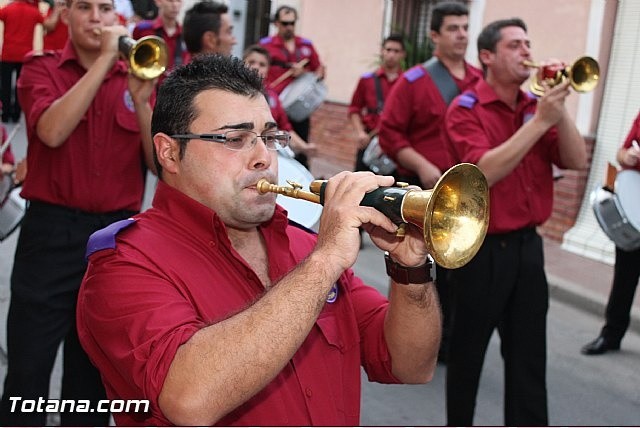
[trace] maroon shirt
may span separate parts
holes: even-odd
[[[0,8],[0,19],[4,24],[4,28],[1,59],[2,62],[13,62],[22,63],[25,55],[33,49],[33,42],[35,26],[44,22],[44,18],[41,14],[38,8],[37,2],[24,0],[15,0]]]
[[[142,21],[136,25],[133,31],[132,37],[137,40],[145,36],[156,36],[160,37],[166,42],[169,58],[169,63],[167,69],[163,75],[159,80],[160,83],[176,64],[176,51],[179,46],[181,51],[179,57],[182,64],[187,64],[190,60],[190,56],[182,39],[182,27],[178,25],[173,35],[169,36],[166,32],[163,26],[163,22],[159,16],[155,19]]]
[[[317,53],[311,41],[305,38],[295,36],[295,48],[293,53],[287,50],[284,40],[279,35],[262,38],[259,43],[269,51],[271,58],[271,63],[267,77],[265,82],[267,87],[290,68],[285,65],[299,62],[304,59],[309,60],[305,67],[305,71],[316,71],[320,66],[320,61]],[[295,78],[289,76],[273,88],[279,95],[285,87],[291,83]]]
[[[376,75],[380,82],[383,104],[394,84],[400,80],[401,74],[393,81],[389,81],[382,67],[374,72],[370,72],[362,75],[352,96],[351,103],[348,110],[348,115],[357,114],[360,116],[366,131],[369,132],[379,127],[380,115],[378,111],[378,100],[375,82]]]
[[[515,110],[500,100],[494,91],[484,80],[480,80],[475,86],[452,101],[446,115],[444,132],[455,161],[477,164],[486,152],[500,145],[510,138],[522,125],[534,115],[538,101],[520,90]],[[556,127],[552,127],[524,157],[514,170],[490,188],[490,215],[488,233],[503,233],[541,224],[548,219],[551,213],[553,201],[553,181],[552,162],[561,168]]]
[[[36,126],[44,111],[63,95],[85,74],[86,70],[80,65],[72,44],[69,40],[62,51],[47,51],[41,56],[27,56],[18,83],[19,100],[26,116],[28,142],[27,155],[29,170],[20,195],[24,198],[80,209],[86,212],[100,213],[126,209],[136,211],[140,210],[144,187],[144,158],[139,126],[128,86],[128,71],[124,62],[118,60],[107,74],[88,110],[76,128],[60,147],[52,148],[46,145],[37,137]]]
[[[393,89],[386,100],[379,135],[379,142],[381,147],[392,159],[397,160],[397,152],[406,147],[411,147],[436,166],[443,172],[454,165],[441,134],[441,130],[447,107],[431,77],[422,65],[418,65],[405,72]],[[482,78],[482,71],[466,63],[465,79],[459,80],[452,76],[461,93]],[[414,172],[398,166],[399,175],[416,176]]]
[[[289,120],[285,110],[276,92],[271,89],[266,89],[267,96],[267,100],[269,104],[272,115],[278,127],[278,129],[291,132],[293,128]]]
[[[161,181],[157,188],[152,208],[121,224],[131,223],[122,231],[104,229],[91,237],[88,246],[92,251],[87,272],[79,293],[77,312],[77,323],[81,344],[100,371],[109,399],[150,399],[151,414],[114,413],[117,425],[166,425],[170,423],[159,410],[158,397],[177,349],[202,328],[225,319],[249,306],[264,294],[264,287],[256,274],[232,247],[224,225],[216,213]],[[220,426],[359,426],[362,365],[372,381],[398,383],[391,371],[391,359],[384,339],[383,326],[389,301],[376,290],[362,283],[350,270],[346,270],[328,295],[323,309],[304,342],[278,375],[253,397],[217,422]],[[273,218],[260,226],[269,259],[269,277],[274,283],[296,267],[314,248],[317,237],[288,223],[284,210],[278,207]],[[103,245],[117,234],[113,245]]]

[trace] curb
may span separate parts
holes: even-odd
[[[571,282],[554,275],[547,274],[547,278],[549,286],[550,297],[562,302],[583,310],[599,317],[604,321],[604,314],[608,297],[591,291],[578,286]],[[636,307],[632,307],[630,315],[630,322],[629,329],[640,335],[640,309]]]

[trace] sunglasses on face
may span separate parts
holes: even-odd
[[[294,26],[296,22],[297,21],[279,21],[280,24],[284,26]]]

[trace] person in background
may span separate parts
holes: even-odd
[[[120,413],[113,416],[121,425],[359,426],[361,378],[361,366],[372,381],[391,383],[426,383],[434,375],[440,330],[440,314],[435,290],[428,274],[429,259],[421,230],[410,224],[403,240],[394,235],[398,227],[375,208],[358,206],[365,193],[393,183],[393,177],[364,172],[342,172],[327,181],[324,207],[317,236],[289,222],[274,193],[261,194],[256,185],[262,178],[275,183],[278,173],[278,151],[287,146],[290,135],[278,130],[263,93],[263,80],[237,58],[218,55],[197,55],[188,65],[175,69],[160,87],[153,115],[153,134],[159,182],[151,209],[96,233],[88,243],[89,266],[78,300],[78,327],[81,342],[100,371],[110,398],[150,399],[150,410],[146,414]],[[386,259],[392,273],[388,299],[356,277],[351,269],[358,255],[360,225],[365,226],[375,244],[388,252]]]
[[[146,20],[138,23],[133,31],[133,38],[137,40],[145,36],[157,36],[162,38],[165,42],[167,46],[169,59],[167,69],[159,81],[160,84],[173,67],[188,62],[189,58],[189,54],[183,41],[182,34],[182,29],[177,19],[182,5],[182,0],[155,0],[158,7],[158,16],[153,20]]]
[[[69,27],[69,39],[64,49],[27,57],[18,83],[18,95],[24,108],[28,142],[27,157],[29,169],[20,195],[29,203],[20,229],[11,278],[11,298],[6,322],[8,363],[0,409],[0,425],[45,426],[47,413],[28,411],[30,407],[11,400],[48,400],[50,380],[59,345],[64,342],[61,400],[89,400],[94,409],[106,395],[99,374],[79,344],[76,327],[76,306],[78,290],[87,265],[84,257],[89,234],[115,221],[131,216],[140,210],[144,191],[145,165],[153,170],[150,125],[155,82],[141,80],[130,74],[124,61],[119,60],[118,39],[129,31],[116,23],[117,18],[112,0],[69,0],[61,15]],[[68,407],[61,414],[61,426],[106,426],[109,422],[109,412],[75,412]]]
[[[211,53],[230,56],[234,45],[237,43],[236,39],[233,34],[233,26],[228,11],[228,5],[214,1],[204,0],[194,4],[186,13],[183,22],[183,36],[187,49],[192,56],[199,54]]]
[[[615,254],[614,275],[605,313],[605,323],[598,337],[584,346],[580,351],[585,355],[599,355],[614,350],[619,350],[621,342],[630,324],[630,314],[640,275],[640,248],[630,251],[626,251],[616,246]],[[617,153],[617,161],[623,169],[629,169],[640,171],[640,150],[638,146],[640,139],[640,112],[639,112],[624,142]]]
[[[298,17],[297,10],[289,6],[281,6],[275,11],[274,23],[278,30],[276,35],[263,38],[258,42],[267,49],[271,57],[271,62],[265,86],[272,88],[278,95],[299,76],[306,72],[314,72],[319,80],[325,77],[325,67],[321,63],[318,55],[312,43],[309,39],[296,36],[295,27]],[[294,130],[305,141],[309,141],[310,131],[310,117],[297,122],[289,118]],[[307,168],[309,167],[307,158],[303,153],[299,153],[295,158]],[[290,72],[289,77],[282,79],[276,84],[283,74]]]
[[[407,182],[428,189],[432,188],[444,172],[454,165],[442,132],[447,107],[455,96],[474,85],[482,76],[482,71],[464,61],[469,39],[468,35],[469,15],[467,7],[462,3],[446,1],[436,4],[433,9],[430,25],[430,38],[434,46],[433,57],[425,63],[413,67],[404,73],[387,98],[380,123],[379,144],[383,151],[397,163],[396,181]],[[446,364],[452,319],[450,303],[449,269],[436,265],[436,284],[443,312],[443,333],[439,361]]]
[[[392,88],[402,74],[402,65],[406,55],[403,35],[398,34],[390,34],[382,43],[380,55],[381,65],[376,71],[365,73],[359,80],[352,97],[348,112],[349,119],[356,133],[358,146],[354,171],[369,171],[368,166],[363,163],[362,158],[366,149],[372,138],[378,134],[380,118],[383,110],[384,102]]]
[[[44,23],[44,17],[40,14],[37,0],[13,0],[0,9],[0,20],[4,25],[2,49],[0,56],[0,100],[2,104],[2,122],[7,123],[11,121],[18,123],[21,115],[21,109],[17,94],[17,88],[16,83],[19,78],[25,55],[33,49],[34,32],[37,25]]]
[[[45,31],[43,38],[43,50],[54,50],[63,49],[68,39],[68,26],[61,20],[61,13],[66,7],[66,0],[56,0],[53,5],[47,12],[47,16],[43,24]]]
[[[155,19],[158,15],[158,8],[156,4],[155,0],[130,0],[131,2],[134,13],[133,21],[137,23],[138,22],[144,20],[151,20]]]
[[[545,83],[544,95],[537,99],[521,90],[521,85],[529,79],[530,69],[523,62],[531,60],[531,47],[525,23],[518,18],[493,21],[483,28],[477,40],[479,58],[485,77],[452,101],[444,120],[444,134],[454,160],[476,164],[485,175],[490,187],[490,214],[488,232],[478,253],[467,265],[451,271],[452,293],[452,319],[446,382],[447,425],[472,426],[477,392],[485,355],[492,333],[497,329],[501,342],[501,353],[504,360],[504,425],[509,426],[548,426],[546,378],[546,319],[549,303],[549,292],[545,271],[542,239],[535,228],[550,218],[553,201],[553,164],[566,169],[583,169],[587,163],[586,145],[564,105],[570,93],[569,79],[551,88]]]
[[[308,143],[300,138],[300,137],[293,129],[277,94],[270,88],[265,88],[267,100],[271,110],[272,115],[278,125],[279,129],[289,132],[291,136],[291,140],[290,145],[294,153],[303,153],[308,156],[314,156],[316,149],[316,145],[312,143]],[[259,45],[251,45],[244,51],[243,58],[246,66],[257,71],[261,78],[266,78],[270,64],[270,57],[268,51],[263,47]]]

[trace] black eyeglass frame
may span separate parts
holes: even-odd
[[[226,148],[233,151],[244,151],[249,150],[255,146],[258,138],[261,138],[268,150],[276,151],[284,148],[288,146],[291,140],[291,134],[285,131],[270,131],[265,134],[259,134],[253,131],[237,129],[233,129],[220,134],[195,134],[191,133],[183,134],[175,134],[170,136],[169,138],[190,140],[191,139],[199,139],[204,141],[220,143]],[[233,148],[228,145],[227,133],[242,132],[254,134],[254,137],[249,145],[243,145],[243,147],[239,149]],[[281,147],[270,147],[264,139],[266,137],[272,137],[276,140],[280,137],[286,137],[286,141],[277,141]]]
[[[296,22],[295,20],[293,21],[277,21],[284,26],[295,26]]]

